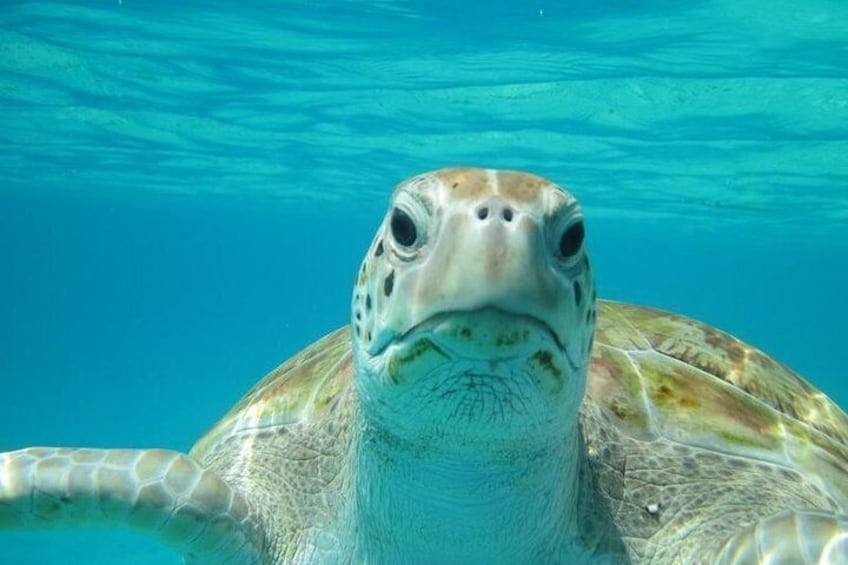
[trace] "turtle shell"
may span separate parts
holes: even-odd
[[[598,404],[624,434],[645,442],[660,437],[682,444],[773,463],[813,476],[846,506],[848,497],[848,417],[831,399],[793,371],[763,353],[728,334],[695,320],[651,308],[606,301],[598,301],[598,321],[587,386],[587,402]]]

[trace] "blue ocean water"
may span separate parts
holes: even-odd
[[[0,414],[0,451],[29,445],[158,446],[184,450],[260,377],[300,348],[346,321],[353,276],[395,182],[418,172],[458,164],[525,169],[566,184],[583,201],[601,296],[667,308],[704,320],[762,348],[807,377],[843,406],[848,406],[844,362],[848,274],[848,4],[839,1],[769,2],[750,0],[483,3],[466,1],[154,2],[113,0],[97,2],[5,2],[0,5]],[[0,564],[78,563],[179,563],[178,556],[133,533],[90,531],[2,533]]]

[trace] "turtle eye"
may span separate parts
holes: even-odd
[[[405,212],[399,208],[394,208],[390,223],[392,235],[399,245],[409,247],[415,244],[418,236],[415,225],[411,217]]]
[[[585,234],[584,225],[582,221],[578,221],[570,226],[561,236],[559,244],[559,251],[562,258],[567,259],[573,257],[581,248]]]

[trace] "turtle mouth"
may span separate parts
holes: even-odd
[[[531,346],[522,346],[522,342],[527,340],[529,335],[541,336],[555,347],[564,357],[573,371],[578,369],[572,358],[569,350],[551,325],[540,318],[524,313],[513,312],[495,307],[485,307],[476,309],[444,311],[429,316],[387,340],[376,354],[381,354],[392,345],[400,346],[413,340],[422,335],[428,335],[441,345],[449,349],[455,349],[445,343],[460,344],[470,344],[471,349],[476,348],[484,352],[483,357],[488,357],[496,353],[505,359],[519,357],[527,354]]]
[[[565,350],[556,332],[547,322],[531,315],[513,312],[495,307],[485,307],[472,309],[444,311],[427,317],[397,336],[396,341],[402,341],[417,333],[430,330],[439,325],[453,320],[459,317],[466,317],[470,318],[490,314],[499,318],[518,322],[533,326],[539,329],[555,342],[559,349]]]

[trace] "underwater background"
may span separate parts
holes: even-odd
[[[37,444],[186,449],[260,377],[302,347],[347,321],[353,277],[396,183],[416,173],[457,164],[531,170],[570,188],[583,202],[600,296],[670,309],[704,320],[758,346],[804,375],[844,407],[848,405],[845,358],[848,293],[848,4],[842,0],[520,1],[421,0],[232,2],[96,0],[82,2],[0,2],[0,451]],[[179,564],[177,554],[131,532],[0,532],[0,564]]]

